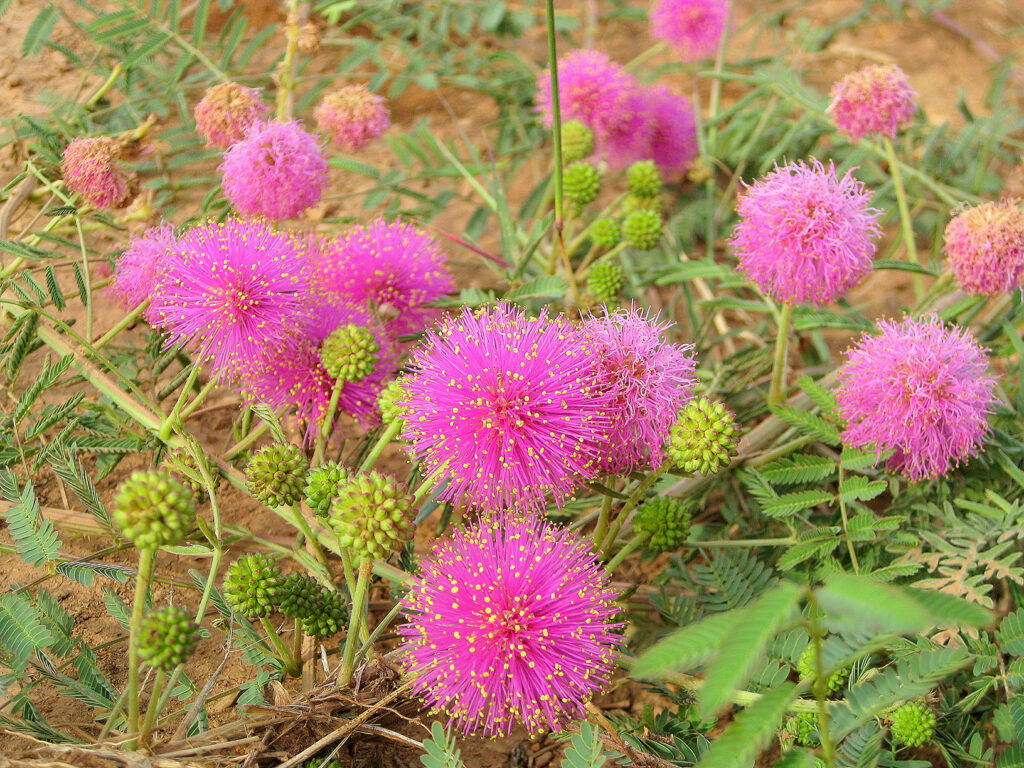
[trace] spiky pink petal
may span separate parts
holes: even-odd
[[[690,164],[699,153],[693,104],[684,96],[673,92],[665,86],[652,86],[644,90],[643,98],[647,101],[650,117],[650,156],[658,165],[666,181],[676,181],[685,174]]]
[[[159,321],[161,314],[158,303],[162,292],[158,288],[161,270],[176,242],[173,226],[163,221],[159,226],[148,229],[141,236],[132,239],[128,247],[116,262],[116,269],[110,291],[124,309],[132,309],[148,298],[150,303],[143,315],[149,322]]]

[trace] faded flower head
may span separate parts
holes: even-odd
[[[988,202],[960,211],[948,224],[945,231],[945,248],[947,257],[957,280],[968,293],[993,297],[1007,293],[1024,285],[1024,211],[1017,200],[1005,200],[1000,203]]]
[[[409,623],[401,627],[407,670],[414,675],[413,687],[432,709],[447,713],[462,732],[505,737],[520,721],[531,734],[547,729],[556,730],[583,715],[586,702],[608,682],[621,638],[616,632],[614,595],[588,543],[569,531],[539,520],[508,518],[498,525],[486,521],[458,531],[437,545],[432,555],[421,562],[421,571],[403,602],[410,614]]]
[[[298,121],[272,121],[265,123],[255,123],[246,133],[244,139],[228,148],[220,168],[223,174],[222,186],[226,197],[238,213],[263,216],[275,220],[295,217],[319,201],[328,181],[328,165],[317,137],[306,131]]]
[[[170,344],[182,343],[212,361],[214,369],[221,375],[231,375],[262,356],[271,354],[296,335],[308,313],[310,287],[307,261],[297,240],[288,233],[275,231],[264,221],[232,219],[222,223],[210,222],[196,227],[181,236],[168,255],[157,303],[161,314],[160,325],[166,330]]]
[[[876,248],[874,240],[880,232],[878,221],[881,212],[869,206],[870,192],[849,171],[839,179],[833,164],[826,167],[815,159],[808,165],[798,161],[775,169],[741,193],[738,205],[740,220],[733,233],[732,241],[741,272],[774,300],[787,303],[819,306],[835,301],[863,279],[871,270]]]
[[[845,445],[894,452],[886,465],[913,480],[943,476],[950,468],[978,452],[989,429],[986,416],[994,410],[994,383],[984,351],[965,328],[946,328],[936,316],[919,319],[908,318],[900,323],[881,321],[879,335],[865,335],[848,354],[848,359],[839,370],[839,387],[836,393],[840,414],[849,423],[842,435]]]
[[[413,352],[415,372],[405,379],[409,394],[404,435],[413,454],[422,460],[423,474],[448,483],[440,498],[453,501],[464,499],[485,510],[542,509],[548,493],[560,507],[580,483],[594,477],[608,427],[609,396],[596,386],[600,367],[585,345],[582,335],[562,318],[551,318],[546,312],[533,319],[512,305],[503,304],[473,312],[467,309],[427,334],[424,344]]]
[[[217,84],[208,89],[194,110],[196,129],[206,142],[208,146],[225,149],[242,140],[250,127],[264,118],[269,111],[269,107],[262,101],[259,89],[249,88],[230,81]]]
[[[447,256],[430,235],[413,225],[400,221],[389,222],[379,219],[366,226],[353,226],[337,239],[326,243],[315,250],[314,259],[322,288],[339,301],[372,308],[396,335],[420,331],[439,314],[439,310],[425,304],[441,298],[453,290],[454,284],[446,265]]]
[[[372,93],[365,85],[357,84],[343,87],[325,96],[314,112],[314,116],[320,130],[331,134],[334,141],[350,152],[358,151],[383,134],[391,126],[390,113],[382,96]]]
[[[654,38],[663,40],[675,49],[684,61],[697,61],[714,55],[724,32],[728,19],[728,0],[656,0],[650,14],[651,33]]]
[[[648,106],[651,137],[649,155],[659,167],[666,180],[675,181],[683,177],[691,163],[699,154],[694,107],[688,98],[673,92],[665,86],[650,86],[643,93]]]
[[[121,150],[117,140],[107,137],[80,137],[71,141],[63,151],[62,175],[68,189],[81,195],[85,202],[99,209],[109,209],[118,207],[126,202],[130,192],[130,174],[118,161]]]
[[[636,469],[654,467],[661,463],[666,442],[677,411],[691,398],[696,379],[692,346],[669,343],[662,336],[671,324],[661,323],[634,307],[612,312],[602,317],[589,317],[582,326],[588,349],[598,362],[597,386],[609,395],[611,402],[605,411],[610,418],[607,448],[600,462],[602,471],[625,475]]]
[[[160,315],[159,307],[161,271],[176,242],[173,227],[164,221],[158,226],[148,229],[139,237],[133,238],[117,262],[113,281],[110,290],[122,308],[127,310],[135,307],[148,298],[151,302],[142,315],[151,322],[159,321]]]
[[[836,122],[837,130],[853,142],[868,134],[875,133],[893,139],[900,129],[911,125],[916,109],[916,95],[902,69],[894,65],[869,65],[843,78],[833,86],[828,111]]]

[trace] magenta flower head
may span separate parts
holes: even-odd
[[[839,132],[854,142],[868,134],[874,133],[893,139],[900,129],[910,125],[916,111],[916,96],[905,73],[896,65],[869,65],[847,76],[833,87],[828,111],[835,121]]]
[[[275,231],[265,221],[233,219],[223,223],[212,222],[198,226],[182,235],[166,258],[157,302],[162,316],[159,323],[167,332],[169,344],[181,343],[211,362],[220,375],[231,375],[252,362],[283,347],[296,335],[308,314],[311,294],[308,261],[299,241],[288,233]]]
[[[403,601],[409,612],[409,623],[401,627],[407,669],[414,677],[413,687],[433,710],[448,713],[455,726],[467,734],[506,736],[521,722],[531,735],[547,729],[556,730],[583,716],[589,698],[608,683],[620,643],[613,593],[588,543],[574,533],[542,520],[502,516],[502,522],[481,521],[438,543],[432,555],[421,562],[421,571]]]
[[[396,335],[421,331],[438,316],[439,310],[425,305],[445,296],[455,288],[447,266],[447,256],[432,237],[421,229],[402,221],[387,222],[379,219],[366,226],[353,226],[334,241],[326,242],[314,255],[319,281],[324,291],[341,302],[372,307]]]
[[[261,100],[260,90],[246,87],[234,82],[222,82],[208,89],[193,111],[197,132],[206,142],[207,146],[225,149],[242,140],[250,127],[264,118],[269,111],[269,107]]]
[[[1024,211],[1017,200],[1006,200],[999,203],[988,202],[960,211],[948,224],[945,231],[945,252],[956,278],[967,293],[995,297],[1024,286]]]
[[[298,121],[255,123],[247,132],[244,139],[228,148],[220,168],[223,174],[222,183],[225,195],[235,209],[244,215],[259,215],[275,220],[295,217],[319,201],[328,181],[328,165],[317,137],[306,131]]]
[[[880,336],[864,335],[848,354],[848,359],[839,370],[839,387],[836,393],[841,416],[849,422],[841,437],[846,445],[883,451],[894,450],[887,466],[913,480],[943,476],[952,466],[977,453],[988,431],[987,416],[994,408],[994,382],[984,351],[965,328],[946,329],[935,315],[921,319],[909,318],[900,323],[882,321]]]
[[[299,335],[287,346],[274,355],[264,356],[254,362],[242,377],[245,389],[252,399],[264,402],[277,409],[288,409],[294,412],[304,428],[304,441],[312,446],[326,417],[336,379],[328,373],[321,357],[321,345],[339,326],[353,324],[371,331],[379,347],[378,360],[372,372],[357,381],[345,381],[340,390],[336,415],[346,414],[365,426],[373,425],[379,420],[377,398],[394,371],[398,354],[380,322],[368,312],[360,308],[319,301],[310,306],[309,317]]]
[[[63,152],[62,175],[68,189],[81,195],[85,202],[98,209],[113,209],[125,203],[130,193],[130,174],[118,161],[121,150],[117,141],[108,137],[80,137],[71,141]]]
[[[314,116],[321,131],[329,133],[337,143],[350,152],[360,150],[373,140],[381,136],[391,125],[390,113],[382,96],[373,93],[364,85],[358,84],[344,87],[325,96],[314,112]]]
[[[693,397],[695,363],[692,346],[674,344],[664,341],[663,334],[670,324],[660,323],[634,307],[618,310],[603,317],[589,317],[581,326],[589,348],[599,362],[599,386],[612,396],[612,404],[607,410],[611,420],[607,450],[601,461],[601,471],[625,475],[636,469],[656,467],[663,461],[663,451],[678,410]]]
[[[146,230],[141,237],[134,238],[116,263],[116,270],[110,291],[124,309],[132,309],[149,297],[150,303],[143,315],[150,321],[159,321],[161,314],[157,305],[162,291],[158,288],[161,277],[161,271],[176,243],[173,227],[164,221],[158,226]]]
[[[600,369],[579,331],[562,318],[553,318],[545,313],[533,319],[513,305],[501,304],[473,313],[467,309],[427,334],[424,345],[414,351],[414,373],[407,378],[408,406],[405,435],[413,454],[421,460],[424,474],[448,483],[441,495],[442,500],[464,500],[484,510],[543,509],[549,493],[560,507],[579,484],[595,477],[608,427],[609,397],[596,386]]]
[[[834,301],[859,282],[871,271],[876,248],[874,240],[880,232],[878,221],[881,212],[869,206],[870,192],[849,171],[839,179],[832,163],[827,168],[814,159],[809,166],[798,162],[777,168],[742,192],[737,207],[740,218],[732,238],[739,270],[766,294],[781,302],[819,306]]]
[[[650,14],[651,33],[654,38],[664,40],[680,54],[684,61],[697,61],[714,55],[724,32],[728,18],[728,0],[656,0]]]
[[[674,181],[682,177],[699,152],[694,109],[689,99],[673,92],[665,86],[651,86],[644,90],[643,97],[648,105],[650,118],[651,146],[650,157],[657,163],[665,180]]]

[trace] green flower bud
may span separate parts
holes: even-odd
[[[284,615],[293,618],[303,619],[314,614],[320,602],[320,594],[322,587],[316,579],[304,573],[293,573],[285,576],[276,594],[277,602],[277,610]]]
[[[633,523],[634,529],[638,534],[645,533],[649,535],[644,545],[647,550],[656,553],[660,553],[678,549],[689,537],[692,506],[691,503],[682,499],[667,497],[655,497],[645,502],[636,512]]]
[[[275,610],[279,592],[283,584],[284,579],[279,568],[268,555],[260,553],[253,553],[241,556],[229,567],[224,580],[224,595],[227,602],[236,612],[249,618],[260,618],[268,615]]]
[[[563,174],[563,183],[565,194],[568,198],[581,206],[591,203],[599,195],[601,184],[600,174],[595,167],[586,162],[579,161],[571,164],[566,167]]]
[[[663,222],[660,214],[656,211],[640,209],[630,213],[622,222],[622,234],[625,241],[631,246],[639,250],[650,250],[656,247],[661,240]]]
[[[813,643],[809,643],[799,657],[796,664],[800,679],[813,681],[816,677],[816,658],[815,647]],[[829,676],[827,683],[827,693],[832,694],[839,690],[846,681],[849,674],[849,669],[839,669]]]
[[[642,198],[654,198],[660,195],[663,185],[661,174],[657,164],[652,160],[641,160],[630,165],[627,171],[627,175],[630,193]]]
[[[921,702],[909,702],[896,709],[890,716],[890,737],[895,744],[910,747],[918,747],[930,741],[933,735],[936,722],[936,716],[934,711]]]
[[[397,404],[407,399],[409,395],[404,377],[400,377],[391,381],[380,393],[378,397],[378,403],[381,413],[383,425],[388,426],[397,419],[404,418],[407,408]]]
[[[261,448],[249,461],[245,470],[247,486],[252,496],[267,506],[276,507],[295,504],[303,498],[305,479],[309,464],[302,450],[295,446],[275,443]]]
[[[305,494],[306,502],[317,517],[326,519],[329,513],[331,504],[339,488],[349,477],[349,470],[335,461],[328,461],[323,464],[310,470],[306,477]]]
[[[184,663],[192,654],[201,637],[200,628],[193,620],[191,615],[178,606],[164,606],[151,611],[143,620],[139,641],[139,657],[154,668],[170,673],[180,664]]]
[[[676,421],[671,428],[668,455],[678,467],[688,473],[708,475],[716,473],[724,463],[726,465],[738,446],[740,428],[730,411],[719,401],[712,401],[706,397],[700,396],[692,400],[678,412]]]
[[[593,222],[589,229],[590,236],[594,244],[598,247],[604,249],[610,249],[618,245],[622,237],[621,227],[615,219],[607,218],[603,218]]]
[[[608,302],[617,298],[625,282],[625,276],[622,268],[619,264],[612,262],[599,262],[591,267],[587,274],[587,290],[594,299],[600,302]]]
[[[202,476],[190,451],[183,449],[177,449],[167,454],[161,465],[162,470],[168,472],[174,472],[182,484],[192,492],[196,501],[201,502],[206,498],[207,492],[205,485],[200,482]],[[219,467],[209,462],[207,467],[215,488],[220,485],[221,475]],[[187,472],[183,472],[180,468],[184,468]],[[195,480],[191,475],[195,476]]]
[[[323,343],[321,349],[321,359],[326,370],[333,378],[349,382],[357,382],[372,374],[380,360],[380,346],[372,332],[364,327],[349,323],[340,326],[333,331]]]
[[[129,479],[121,484],[112,513],[113,520],[127,538],[140,549],[154,550],[182,542],[195,525],[196,507],[192,492],[173,475],[162,470],[134,471]]]
[[[814,713],[799,713],[795,716],[789,719],[786,727],[788,732],[793,735],[797,744],[806,747],[816,747],[820,742],[817,717]]]
[[[385,558],[413,536],[414,521],[413,499],[403,484],[376,471],[353,475],[340,489],[332,505],[329,521],[339,538],[340,545],[352,551],[356,562],[366,559]]]
[[[562,124],[561,136],[562,140],[562,158],[564,163],[571,163],[583,159],[591,154],[594,148],[594,134],[585,124],[578,120],[569,120]]]
[[[336,635],[346,627],[349,617],[348,611],[340,595],[325,588],[321,588],[320,598],[315,613],[300,620],[303,630],[307,635],[319,639],[324,639]]]

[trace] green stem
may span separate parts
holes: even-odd
[[[364,559],[360,564],[355,594],[353,594],[349,628],[345,643],[341,670],[338,681],[340,686],[347,686],[351,681],[357,645],[357,640],[364,617],[367,591],[372,572],[373,562],[369,559]]]
[[[333,581],[333,575],[326,555],[317,537],[305,517],[299,504],[294,504],[290,507],[296,525],[303,535],[313,551],[313,554],[323,567],[329,580]]]
[[[145,310],[150,305],[150,298],[147,298],[132,310],[108,331],[98,339],[92,345],[94,349],[100,349],[108,343],[119,333],[136,320]]]
[[[664,474],[672,464],[671,459],[668,459],[659,467],[651,472],[638,485],[617,515],[614,522],[603,541],[601,545],[601,551],[607,554],[610,550],[630,512],[642,501],[648,491]]]
[[[188,419],[191,414],[194,413],[216,387],[217,383],[216,379],[210,379],[207,383],[187,406],[183,408],[179,415],[181,421],[183,422]]]
[[[99,101],[109,90],[114,84],[123,71],[123,63],[118,62],[114,67],[106,80],[87,101],[84,106],[89,109],[95,106]]]
[[[605,495],[603,500],[598,519],[593,536],[594,544],[599,546],[603,539],[607,531],[609,522],[612,503],[612,497],[609,495]],[[606,486],[608,482],[606,479]]]
[[[695,548],[734,547],[748,548],[764,546],[786,546],[796,543],[794,538],[762,538],[757,539],[720,540],[714,541],[690,541],[684,542],[682,546]]]
[[[253,429],[243,438],[226,452],[224,456],[225,460],[229,460],[242,453],[251,445],[257,441],[262,435],[268,431],[269,425],[265,422],[261,422],[258,426]]]
[[[664,41],[659,41],[635,57],[624,65],[623,69],[628,72],[634,70],[654,56],[667,49],[667,43]]]
[[[159,709],[159,700],[164,688],[167,677],[164,671],[161,668],[157,673],[149,703],[144,720],[139,738],[139,743],[144,747],[148,745],[153,726]]]
[[[822,649],[823,643],[823,631],[819,621],[819,607],[812,590],[809,596],[810,618],[808,625],[808,630],[814,647],[816,676],[812,688],[816,701],[819,736],[826,768],[834,768],[834,745],[828,728],[829,720],[826,702],[828,694],[828,679],[824,672]]]
[[[423,501],[431,492],[435,487],[435,480],[431,477],[426,477],[415,492],[413,498],[413,506],[417,507],[421,505]]]
[[[299,20],[299,0],[288,0],[286,24],[286,46],[284,56],[280,65],[276,109],[277,117],[282,120],[291,119],[294,107],[295,71],[295,60],[300,37]]]
[[[778,325],[774,351],[772,375],[768,397],[768,405],[778,405],[783,403],[786,398],[785,378],[789,331],[791,326],[792,310],[792,305],[784,302],[778,317]]]
[[[844,536],[855,574],[859,574],[859,565],[854,546],[849,534],[849,523],[846,505],[843,495],[839,493],[839,504],[841,515]],[[845,471],[840,461],[838,471],[838,484],[841,489],[843,485]]]
[[[907,253],[908,261],[913,264],[920,265],[916,245],[916,240],[913,229],[913,224],[902,179],[901,166],[891,139],[883,136],[882,141],[889,165],[899,212],[902,237]],[[916,295],[920,301],[923,292],[923,287],[920,274],[914,272],[914,280]]]
[[[916,316],[920,316],[926,312],[931,305],[945,293],[945,289],[953,282],[953,274],[947,270],[941,274],[920,300],[918,306],[913,313]]]
[[[399,418],[395,418],[386,428],[365,458],[359,468],[359,472],[367,472],[373,467],[382,454],[384,450],[399,432],[403,425],[403,419]]]
[[[334,385],[328,407],[318,432],[317,441],[311,466],[316,467],[322,463],[325,455],[327,442],[333,426],[341,391],[345,384],[345,379],[338,379]]]
[[[562,146],[561,126],[562,128],[556,41],[554,0],[546,0],[547,24],[547,38],[551,89],[554,159],[554,187],[555,225],[556,231],[560,232],[563,226],[564,212],[564,200]]]
[[[640,547],[645,542],[649,535],[648,533],[635,534],[633,539],[619,550],[619,551],[607,564],[605,568],[605,574],[610,577],[627,556]]]
[[[161,441],[165,442],[170,438],[175,426],[177,426],[180,420],[180,415],[193,385],[199,373],[199,366],[193,363],[192,368],[186,381],[172,410],[163,420],[158,429],[158,436]]]
[[[267,617],[261,617],[260,621],[265,631],[267,637],[273,645],[276,652],[283,665],[285,672],[292,677],[297,677],[301,676],[301,665],[295,658],[292,653],[286,646],[277,631]]]
[[[146,599],[153,572],[155,560],[155,549],[139,549],[140,555],[130,627],[128,657],[128,730],[132,737],[127,747],[132,750],[137,747],[140,728],[139,712],[139,638],[145,613]]]
[[[363,657],[367,652],[371,650],[373,645],[384,631],[395,619],[400,614],[403,607],[401,603],[396,603],[389,612],[373,630],[362,643],[357,653],[357,659]]]

